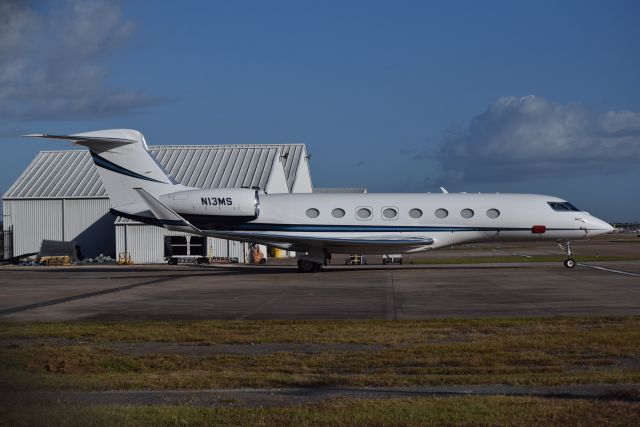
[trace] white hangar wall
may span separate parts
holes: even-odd
[[[12,252],[14,256],[39,251],[43,240],[75,241],[83,257],[94,257],[101,253],[105,255],[113,255],[115,242],[113,227],[114,216],[109,213],[109,199],[52,199],[32,200],[5,200],[3,204],[3,217],[6,230],[12,230],[13,247]],[[10,258],[10,253],[4,256]]]

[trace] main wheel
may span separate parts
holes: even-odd
[[[298,260],[297,265],[298,263],[298,271],[308,273],[312,272],[316,272],[320,270],[322,266],[321,264],[312,262],[312,261],[301,259],[303,260]]]
[[[564,266],[567,268],[574,268],[576,264],[575,260],[571,258],[567,258],[564,262]]]

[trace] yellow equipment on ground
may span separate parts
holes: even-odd
[[[67,266],[72,264],[70,256],[45,256],[41,257],[39,261],[41,265],[48,266]]]
[[[120,252],[118,256],[117,264],[120,265],[129,265],[133,264],[130,253],[126,252]]]
[[[345,261],[345,265],[365,265],[368,263],[367,262],[364,256],[357,254],[352,254],[347,257]]]

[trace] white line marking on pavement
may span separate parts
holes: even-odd
[[[640,277],[640,274],[636,273],[619,270],[612,269],[604,267],[586,264],[581,263],[577,263],[577,265],[591,268],[600,270],[605,271],[621,274],[633,276]]]

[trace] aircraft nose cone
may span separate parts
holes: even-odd
[[[593,222],[598,234],[604,234],[612,232],[615,228],[605,221],[601,220],[597,218],[593,217]]]

